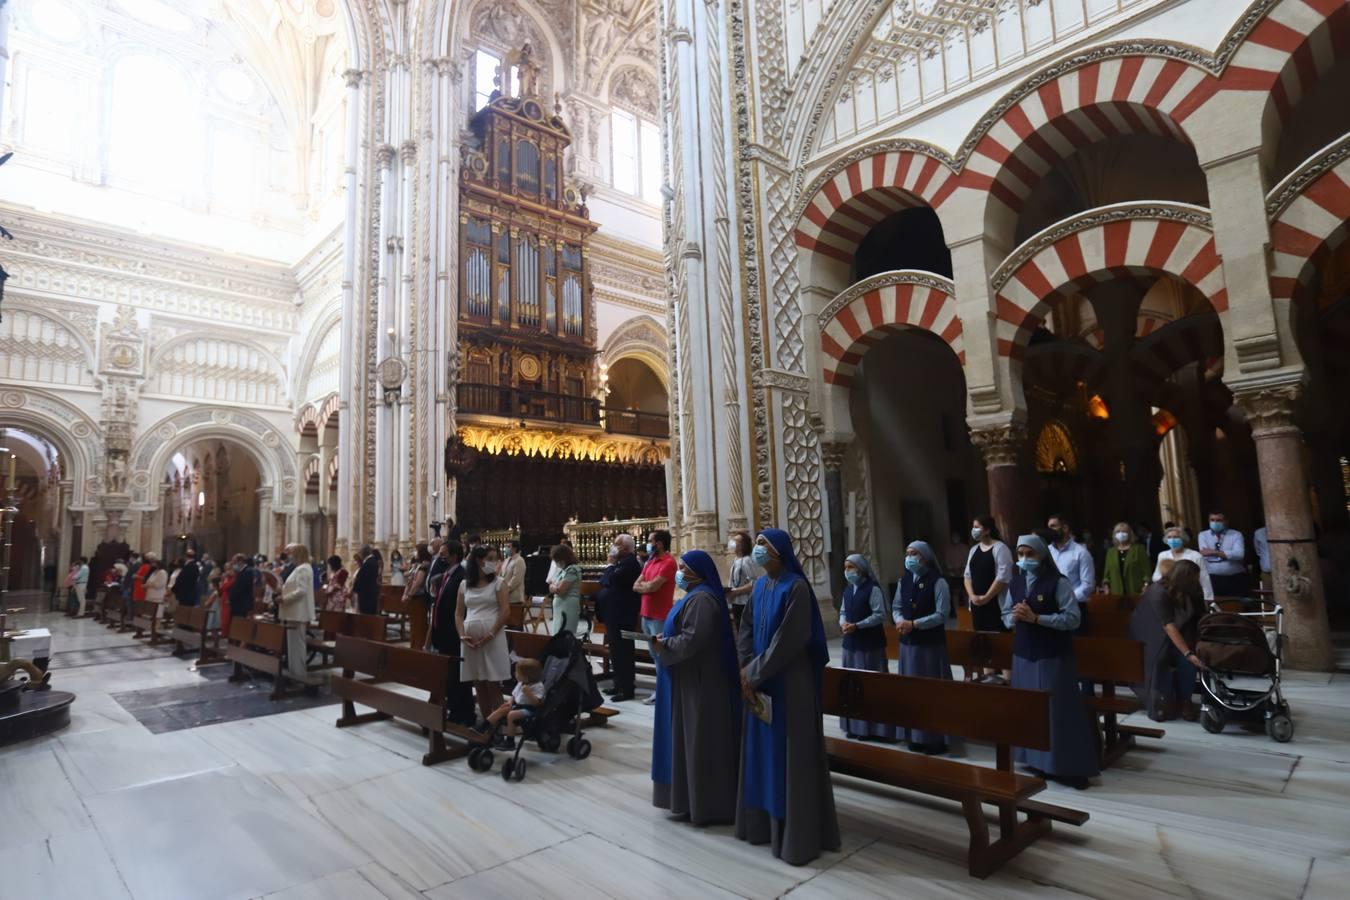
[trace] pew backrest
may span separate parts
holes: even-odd
[[[231,645],[254,650],[278,657],[283,653],[285,645],[285,627],[278,623],[255,619],[239,617],[232,619],[228,636],[228,640]]]
[[[1093,594],[1089,596],[1085,609],[1086,623],[1081,636],[1088,637],[1115,638],[1127,638],[1130,634],[1130,621],[1140,598],[1122,595]]]
[[[1049,694],[1045,692],[831,667],[824,670],[822,686],[822,709],[824,714],[964,737],[971,740],[1039,749],[1050,749]]]
[[[379,597],[379,610],[384,613],[407,614],[407,606],[404,600],[405,587],[398,585],[381,585]]]
[[[387,621],[384,616],[327,610],[321,610],[319,614],[319,626],[326,640],[333,640],[340,635],[375,641],[385,641]]]
[[[1144,647],[1142,642],[1128,638],[1110,637],[1075,637],[1074,644],[1077,671],[1080,678],[1089,681],[1107,683],[1137,684],[1144,682]]]
[[[452,667],[458,665],[457,658],[340,634],[336,638],[335,663],[349,680],[356,672],[371,675],[378,682],[392,682],[430,692],[435,703],[443,703]]]

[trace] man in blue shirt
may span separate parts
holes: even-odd
[[[1086,604],[1089,597],[1095,588],[1095,568],[1091,555],[1085,547],[1073,539],[1070,522],[1064,515],[1057,513],[1049,517],[1047,525],[1055,540],[1049,549],[1056,567],[1071,586],[1075,600],[1082,606]]]

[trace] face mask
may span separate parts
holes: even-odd
[[[1212,521],[1209,524],[1210,530],[1215,533],[1222,533],[1225,529],[1226,526],[1224,522]]]
[[[766,547],[757,544],[753,547],[751,556],[756,565],[763,567],[769,561],[770,557],[769,551]]]
[[[1171,550],[1180,550],[1184,545],[1184,541],[1180,538],[1176,537],[1166,538],[1166,543]]]
[[[617,545],[612,547],[610,553],[616,559],[622,556],[621,548]]]
[[[1040,560],[1033,558],[1018,558],[1017,563],[1020,570],[1026,574],[1034,574],[1039,568],[1040,564]]]
[[[1122,544],[1129,543],[1131,535],[1128,532],[1118,531],[1114,535],[1117,542]]]
[[[734,540],[728,541],[727,548],[728,552],[732,553],[736,553],[738,550],[737,542]]]
[[[679,589],[687,591],[689,586],[687,577],[683,571],[677,571],[675,580],[676,585]]]
[[[855,570],[851,571],[847,571],[844,573],[847,581],[852,585],[857,585],[861,580],[860,574]]]
[[[648,541],[645,548],[648,555],[654,555],[655,551],[654,544]]]
[[[484,573],[488,575],[494,575],[497,571],[497,563],[489,562],[485,562],[482,568]]]
[[[976,541],[980,541],[982,538],[984,533],[982,528],[972,528],[970,533],[972,540]]]

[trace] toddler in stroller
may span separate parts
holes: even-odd
[[[492,745],[504,722],[519,737],[514,743],[514,754],[502,765],[502,778],[509,781],[522,781],[528,764],[519,756],[526,742],[534,741],[543,752],[556,752],[561,747],[563,731],[571,731],[566,750],[573,759],[584,759],[591,754],[591,743],[583,737],[581,729],[583,713],[600,705],[602,701],[582,645],[571,633],[563,631],[557,634],[549,642],[538,660],[522,659],[517,663],[517,680],[523,684],[531,681],[531,671],[540,673],[537,680],[513,691],[513,702],[495,709],[483,730],[485,745],[472,748],[467,759],[473,771],[484,772],[493,766]],[[542,697],[531,709],[525,697]]]

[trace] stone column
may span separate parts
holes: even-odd
[[[360,70],[352,69],[344,72],[346,91],[346,137],[344,171],[344,213],[341,340],[348,361],[365,359],[360,340],[362,330],[358,321],[356,283],[360,253],[358,249],[358,231],[360,227],[358,167],[361,147],[360,134],[361,85],[363,74]],[[336,543],[344,552],[355,530],[356,512],[357,460],[361,458],[357,451],[352,417],[363,414],[364,406],[357,377],[358,365],[341,365],[339,369],[339,470],[342,475],[338,487]]]
[[[1235,393],[1237,402],[1246,412],[1256,446],[1261,492],[1265,511],[1276,599],[1284,609],[1286,620],[1286,663],[1293,668],[1330,672],[1334,662],[1324,590],[1315,542],[1308,486],[1302,463],[1303,442],[1300,430],[1294,423],[1294,407],[1301,386],[1284,385]]]
[[[256,489],[256,494],[258,501],[258,553],[271,555],[273,540],[273,523],[274,517],[272,513],[273,493],[270,487]]]
[[[827,441],[822,441],[821,448],[825,476],[826,504],[828,528],[827,534],[828,548],[826,555],[828,573],[827,578],[832,596],[841,597],[844,584],[842,572],[845,556],[854,549],[847,544],[846,514],[842,470],[848,445],[846,441]],[[825,616],[827,631],[833,626],[837,628],[837,615],[833,617]]]
[[[69,480],[64,480],[59,483],[60,492],[59,497],[58,515],[60,524],[57,557],[57,569],[59,577],[74,556],[86,554],[76,554],[72,545],[72,520],[77,514],[68,510],[73,496],[73,482]]]
[[[971,441],[981,453],[986,463],[989,495],[989,509],[1004,540],[1010,543],[1016,540],[1019,528],[1032,522],[1024,507],[1028,498],[1024,490],[1020,459],[1027,440],[1027,433],[1024,423],[1014,422],[971,428]]]

